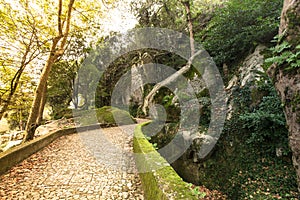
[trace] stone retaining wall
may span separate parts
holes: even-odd
[[[146,123],[136,126],[134,137],[134,150],[136,161],[136,163],[142,183],[144,192],[145,199],[151,200],[154,199],[164,200],[177,199],[186,199],[190,200],[197,199],[190,189],[188,184],[182,180],[172,167],[168,164],[166,160],[160,156],[160,154],[156,151],[152,145],[145,137],[142,132],[142,126],[148,124]]]
[[[51,143],[52,142],[58,138],[64,135],[72,134],[78,132],[96,129],[100,128],[99,124],[95,125],[85,127],[71,128],[60,130],[41,136],[30,141],[12,148],[4,152],[0,153],[0,175],[1,175],[8,171],[10,168],[19,163],[30,156]]]

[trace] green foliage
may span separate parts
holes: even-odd
[[[208,178],[205,183],[214,188],[220,188],[220,190],[226,192],[231,199],[243,199],[247,198],[260,199],[268,199],[294,197],[297,195],[297,186],[296,175],[291,160],[290,150],[288,144],[288,133],[281,103],[271,82],[267,77],[261,77],[261,81],[259,81],[254,84],[248,85],[242,88],[237,88],[234,93],[236,96],[234,105],[238,107],[231,119],[226,121],[223,133],[217,145],[215,154],[200,170],[205,172],[202,180]],[[276,148],[282,149],[282,157],[276,157]],[[220,178],[223,174],[227,174],[224,178]],[[255,95],[264,94],[262,97]],[[214,177],[204,176],[209,174]]]
[[[296,68],[300,68],[300,45],[298,45],[294,48],[291,44],[286,41],[280,42],[280,38],[279,40],[278,38],[279,44],[274,47],[271,47],[269,50],[271,51],[272,57],[266,59],[265,62],[265,63],[267,66],[268,67],[274,63],[280,66],[286,66],[285,70],[291,70]],[[275,40],[276,42],[276,39],[279,37],[276,37]]]
[[[51,117],[52,115],[53,119],[57,120],[58,119],[64,118],[68,119],[73,118],[73,113],[72,109],[64,107],[57,108],[57,106],[54,112],[53,110]]]
[[[54,65],[51,71],[48,81],[48,90],[47,99],[49,104],[52,108],[52,117],[55,119],[59,119],[65,115],[65,114],[69,115],[70,111],[68,108],[73,98],[72,94],[74,85],[74,81],[78,67],[77,62],[67,61],[60,61]]]
[[[202,33],[197,35],[197,38],[205,38],[204,42],[204,46],[206,49],[214,59],[217,65],[220,66],[224,63],[231,63],[240,59],[242,55],[248,53],[250,49],[254,48],[257,43],[268,43],[278,31],[280,13],[282,8],[282,2],[277,0],[269,0],[265,1],[257,0],[230,0],[224,4],[224,7],[220,7],[214,12],[214,16],[207,27]]]
[[[202,127],[208,127],[210,122],[211,114],[211,99],[208,97],[202,97],[199,99],[200,109],[200,120],[199,122]]]
[[[6,111],[7,115],[7,119],[9,124],[10,129],[14,129],[19,127],[21,120],[24,126],[27,120],[31,106],[32,100],[33,100],[32,93],[30,92],[33,88],[33,84],[28,74],[24,73],[20,80],[15,92],[12,97],[11,102],[8,106],[8,108]],[[11,80],[14,75],[15,70],[9,67],[0,66],[0,78],[1,76],[0,85],[0,109],[2,109],[3,104],[8,100],[11,90]]]
[[[166,28],[187,33],[187,21],[186,12],[184,7],[181,1],[167,0],[162,1],[160,0],[147,0],[142,2],[133,2],[132,4],[133,10],[139,22],[139,26],[144,27],[155,27]],[[212,10],[219,5],[222,4],[222,0],[200,0],[202,1],[194,0],[190,0],[191,10],[192,19],[193,19],[194,32],[199,32],[206,24],[210,19]]]
[[[211,189],[217,189],[228,195],[229,199],[272,199],[293,197],[297,197],[297,186],[296,175],[292,163],[291,156],[287,155],[282,157],[277,157],[275,153],[268,152],[268,148],[271,149],[274,147],[272,143],[268,144],[255,140],[256,144],[246,142],[252,137],[252,130],[247,129],[243,129],[244,121],[242,121],[239,114],[235,113],[231,119],[232,120],[227,121],[222,134],[215,148],[215,151],[211,158],[203,163],[201,163],[199,171],[200,183],[205,185]],[[287,140],[281,141],[277,140],[278,143],[283,143]],[[273,134],[271,131],[269,135]]]
[[[261,93],[266,93],[267,95],[262,97],[261,101],[257,107],[252,108],[252,109],[241,114],[239,119],[243,126],[241,126],[251,133],[251,137],[247,139],[247,143],[251,145],[258,146],[263,146],[266,152],[272,153],[274,156],[276,148],[283,148],[286,156],[290,151],[288,144],[288,131],[286,128],[286,123],[281,102],[275,90],[270,81],[263,80],[257,84],[257,90]]]
[[[185,28],[186,26],[185,20],[184,15],[185,17],[184,9],[181,2],[177,1],[169,0],[162,1],[154,0],[148,0],[143,2],[133,3],[133,7],[136,13],[136,15],[139,21],[139,24],[144,27],[151,27],[151,26],[164,28],[168,28],[177,30],[181,30]]]
[[[156,143],[151,143],[154,149],[156,150],[160,149],[158,147],[158,144]],[[145,136],[146,139],[150,142],[151,141],[151,137]]]
[[[180,120],[178,116],[180,116],[180,109],[178,106],[174,105],[173,98],[174,98],[174,94],[170,92],[170,91],[165,88],[160,90],[158,96],[157,94],[156,101],[158,102],[162,102],[162,104],[164,107],[167,113],[167,121],[172,122],[177,122]],[[162,100],[159,99],[163,98],[162,99]]]
[[[192,183],[189,183],[188,186],[191,190],[194,195],[201,199],[204,199],[202,198],[206,197],[206,193],[201,191],[200,191],[199,187],[195,187]]]
[[[163,129],[155,135],[147,138],[152,144],[156,144],[156,146],[158,149],[162,148],[166,145],[173,140],[177,133],[178,132],[179,124],[175,123],[167,123],[169,124],[165,125]],[[147,130],[147,126],[143,127],[142,127],[145,134],[150,132],[152,134],[154,134],[150,131],[153,131],[148,129]]]
[[[290,161],[287,161],[269,157],[265,157],[261,155],[255,155],[249,160],[252,162],[242,163],[240,170],[236,171],[229,181],[232,188],[230,192],[230,196],[234,198],[243,199],[264,199],[268,200],[277,199],[292,199],[297,197],[297,185],[295,172]]]

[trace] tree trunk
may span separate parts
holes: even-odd
[[[71,20],[71,16],[73,5],[75,0],[69,0],[67,15],[66,19],[62,19],[62,10],[63,4],[62,0],[58,0],[59,5],[58,6],[58,36],[53,39],[53,41],[48,59],[43,69],[38,85],[36,89],[33,103],[27,123],[26,128],[26,134],[24,138],[23,142],[33,139],[35,130],[38,126],[37,122],[40,115],[40,111],[44,109],[42,102],[43,95],[45,95],[46,89],[46,84],[52,67],[59,57],[63,55],[65,48],[70,29]]]
[[[189,33],[190,39],[190,44],[191,56],[186,65],[176,72],[164,80],[156,84],[150,92],[145,98],[142,106],[142,110],[146,116],[147,114],[147,108],[149,107],[149,103],[153,101],[155,95],[158,90],[174,81],[180,76],[187,72],[191,67],[192,63],[196,56],[200,55],[203,51],[204,50],[199,50],[199,51],[195,53],[194,37],[193,28],[192,18],[191,13],[190,4],[189,0],[187,1],[183,1],[181,2],[185,8],[188,26]]]
[[[11,100],[12,100],[14,95],[17,90],[22,74],[25,69],[26,65],[24,60],[24,58],[25,60],[28,53],[27,51],[23,58],[23,60],[19,69],[16,73],[11,82],[10,93],[9,93],[7,98],[4,102],[1,108],[0,113],[0,121],[7,110],[10,104],[11,104]]]
[[[40,115],[40,110],[42,98],[44,94],[43,93],[45,92],[44,89],[46,86],[46,84],[50,71],[58,56],[56,53],[51,52],[46,64],[43,69],[38,85],[35,92],[33,104],[30,113],[25,130],[26,130],[26,135],[24,139],[24,141],[32,140],[34,136],[35,129],[37,128],[38,124],[36,123],[38,118]],[[59,40],[58,38],[53,42],[52,47],[52,48],[55,52],[55,47],[56,47]]]
[[[0,112],[0,121],[2,119],[4,115],[8,108],[9,104],[10,100],[11,102],[11,97],[13,96],[9,97],[8,98],[8,99],[4,101],[4,105],[2,105]]]
[[[74,106],[74,109],[78,109],[79,99],[78,94],[79,88],[78,84],[79,82],[79,78],[77,75],[74,80],[73,78],[73,84],[72,82],[73,87],[72,102]]]
[[[31,43],[27,48],[26,46],[26,50],[22,58],[22,60],[20,66],[18,70],[11,81],[10,86],[10,92],[7,98],[4,102],[4,103],[1,108],[0,113],[0,120],[1,120],[8,108],[11,103],[11,99],[12,100],[15,93],[16,92],[19,85],[20,80],[23,73],[27,65],[30,61],[26,61],[30,50],[29,50]]]
[[[46,83],[42,93],[41,102],[38,114],[39,114],[39,115],[36,122],[37,125],[40,125],[43,119],[44,108],[46,103],[47,97],[47,83]]]
[[[147,113],[147,108],[149,107],[149,103],[152,102],[157,91],[163,87],[171,83],[177,79],[178,77],[187,72],[191,67],[192,63],[196,56],[197,56],[204,52],[203,50],[199,50],[190,58],[187,64],[175,73],[170,76],[164,80],[156,84],[147,96],[145,97],[143,105],[142,110],[146,115]]]
[[[285,105],[284,110],[287,123],[289,131],[289,142],[293,155],[293,163],[296,170],[298,183],[298,189],[300,193],[300,68],[287,71],[285,66],[278,66],[275,62],[268,71],[269,76],[274,80],[276,88],[281,98],[282,103]],[[279,32],[280,36],[284,34],[286,40],[291,43],[295,48],[295,45],[299,44],[300,38],[300,1],[296,0],[285,0],[282,12],[281,18],[281,22]]]

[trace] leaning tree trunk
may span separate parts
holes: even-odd
[[[15,74],[12,80],[11,79],[10,87],[10,91],[8,96],[6,100],[4,101],[0,110],[0,120],[1,120],[8,108],[11,103],[12,100],[15,93],[16,92],[19,85],[20,80],[23,73],[26,67],[29,62],[28,60],[27,62],[27,57],[30,51],[29,52],[29,47],[27,47],[25,52],[22,58],[22,60],[20,66],[18,70]]]
[[[293,155],[293,163],[296,170],[298,183],[298,189],[300,193],[300,68],[291,70],[286,70],[286,66],[280,66],[275,63],[270,68],[268,71],[269,76],[274,80],[276,88],[279,94],[284,105],[284,110],[287,123],[289,131],[289,142]],[[300,40],[300,1],[296,0],[285,0],[282,12],[280,26],[279,35],[284,35],[284,39],[293,45],[293,47],[299,44]]]
[[[24,138],[23,142],[33,139],[35,130],[37,128],[39,119],[38,119],[41,114],[40,112],[43,111],[43,107],[44,105],[42,101],[46,91],[46,85],[52,66],[56,62],[58,58],[62,56],[65,50],[68,35],[69,35],[71,20],[71,15],[73,7],[75,0],[69,0],[68,9],[66,18],[64,18],[62,12],[63,4],[63,0],[58,0],[59,5],[58,8],[58,36],[54,38],[52,44],[49,56],[45,65],[42,72],[38,85],[36,89],[33,103],[27,123],[25,131],[27,132]]]
[[[44,67],[37,87],[35,92],[33,104],[30,113],[26,126],[25,131],[26,129],[26,134],[24,140],[24,142],[33,139],[35,130],[36,129],[38,125],[36,122],[37,121],[39,116],[40,116],[40,110],[42,99],[44,95],[43,93],[45,92],[44,89],[46,87],[46,83],[48,79],[51,69],[56,60],[58,56],[55,52],[55,48],[53,48],[54,46],[56,47],[59,40],[59,38],[56,38],[52,44],[53,53],[50,53],[50,55],[45,66]]]
[[[40,125],[43,119],[43,115],[46,102],[47,98],[47,81],[43,89],[43,92],[40,94],[42,94],[41,101],[38,114],[39,114],[38,119],[37,117],[36,124],[39,125]]]
[[[204,51],[200,50],[196,52],[195,51],[194,39],[193,26],[191,11],[190,6],[190,1],[188,0],[183,0],[185,1],[181,1],[181,2],[185,8],[186,12],[189,34],[190,38],[190,42],[191,56],[188,61],[186,65],[181,68],[181,69],[164,80],[156,84],[153,88],[145,98],[142,106],[142,110],[145,115],[147,115],[148,114],[147,109],[148,108],[150,103],[152,102],[157,91],[161,90],[160,89],[168,84],[172,83],[173,81],[177,80],[178,77],[189,71],[192,65],[194,59]]]

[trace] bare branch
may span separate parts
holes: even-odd
[[[191,52],[191,56],[193,56],[195,52],[194,39],[193,27],[192,20],[191,12],[190,7],[190,2],[188,1],[182,1],[182,3],[184,6],[186,10],[187,19],[189,31],[190,37],[190,44]]]
[[[62,28],[62,19],[61,21],[62,13],[62,0],[59,0],[58,15],[58,27],[59,35],[62,36],[63,35]]]
[[[174,81],[180,76],[188,71],[191,67],[193,60],[199,55],[205,51],[203,50],[199,50],[188,60],[187,64],[175,73],[170,76],[164,80],[156,84],[154,87],[146,97],[145,96],[144,103],[142,109],[142,110],[146,115],[147,113],[147,107],[149,106],[149,102],[152,102],[155,95],[157,91],[168,84],[172,83]]]
[[[72,14],[73,5],[75,0],[70,0],[69,3],[68,7],[67,18],[66,22],[67,22],[65,30],[63,34],[64,34],[64,36],[63,40],[61,44],[61,48],[64,48],[67,41],[67,37],[69,33],[70,29],[71,19],[71,12]]]

